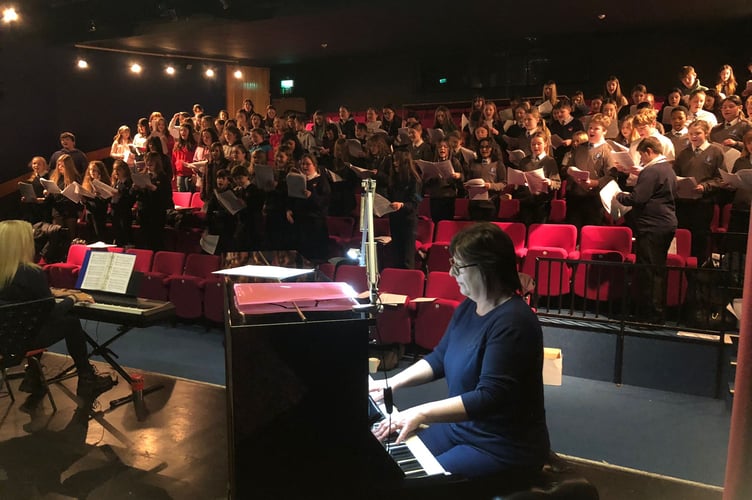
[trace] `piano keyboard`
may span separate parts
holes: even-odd
[[[429,476],[438,475],[447,475],[449,474],[440,464],[418,436],[413,434],[402,443],[398,444],[391,442],[384,443],[384,447],[390,456],[397,464],[405,475],[405,479],[412,479]],[[382,403],[376,404],[369,398],[371,403],[381,415],[380,421],[384,418],[388,418],[385,413],[385,409]],[[395,417],[399,413],[395,406],[391,415]]]
[[[133,315],[138,315],[140,316],[146,314],[150,309],[131,306],[127,306],[114,304],[98,303],[86,303],[80,302],[75,304],[75,307],[79,307],[96,310],[112,312],[118,312]]]

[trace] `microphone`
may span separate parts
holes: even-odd
[[[387,414],[392,414],[393,410],[393,395],[391,387],[385,387],[383,392],[385,397],[383,398],[385,407]]]

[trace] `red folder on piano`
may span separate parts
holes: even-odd
[[[349,310],[357,304],[355,291],[347,283],[327,282],[295,282],[291,283],[243,283],[234,285],[236,307],[241,313],[250,314],[263,314],[295,311],[296,306],[302,311],[344,311]]]

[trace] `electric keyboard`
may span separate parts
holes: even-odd
[[[144,327],[173,317],[175,306],[170,302],[159,301],[139,298],[132,305],[114,304],[101,302],[89,303],[79,302],[75,304],[72,311],[78,318],[139,327]]]
[[[144,327],[173,317],[175,308],[173,304],[169,302],[111,294],[96,294],[94,303],[76,302],[71,312],[82,319],[125,325],[131,327]]]

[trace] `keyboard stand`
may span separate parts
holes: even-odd
[[[88,357],[99,355],[130,385],[132,385],[133,380],[129,373],[116,361],[117,354],[109,348],[111,344],[133,329],[133,325],[121,325],[117,327],[117,332],[113,337],[101,344],[99,344],[84,330],[85,335],[87,342],[91,345],[92,349]],[[59,374],[48,380],[48,383],[58,382],[74,376],[75,365],[71,364]],[[116,399],[110,401],[110,408],[112,409],[123,405],[133,400],[133,395],[128,396]],[[161,383],[156,385],[144,388],[143,394],[145,396],[150,393],[155,392],[164,388]]]

